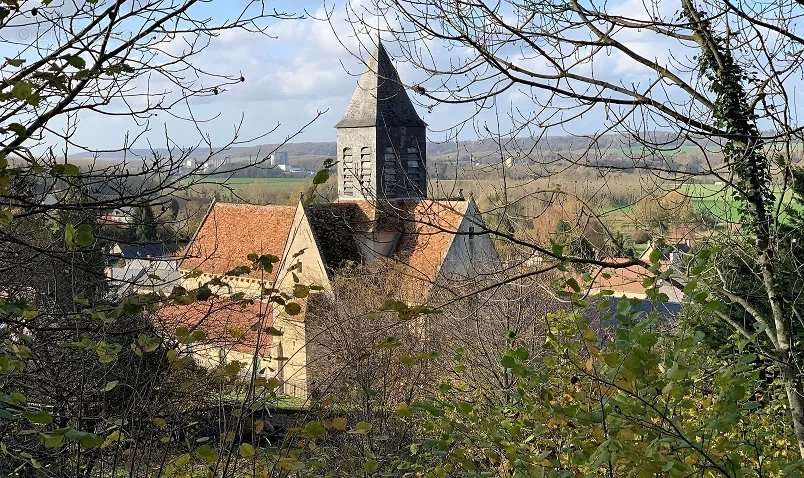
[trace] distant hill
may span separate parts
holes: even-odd
[[[550,136],[537,140],[529,138],[502,138],[502,149],[496,141],[490,139],[463,141],[455,143],[428,143],[428,159],[433,162],[444,161],[472,161],[482,163],[497,162],[504,158],[542,155],[546,153],[577,154],[587,153],[602,159],[617,159],[641,154],[641,146],[624,136],[611,134],[602,136],[593,141],[588,138],[573,136]],[[287,151],[290,165],[316,169],[324,159],[336,157],[336,142],[307,142],[280,144],[268,144],[246,147],[233,147],[221,152],[216,152],[216,157],[225,158],[227,162],[244,162],[266,157],[275,150]],[[95,160],[101,163],[121,163],[125,157],[127,163],[132,164],[153,159],[155,155],[161,157],[168,157],[168,149],[132,149],[123,154],[119,152],[102,153],[95,159],[92,154],[83,153],[70,156],[71,161],[79,163]],[[678,156],[679,163],[686,163],[684,155],[696,155],[692,143],[683,144],[667,133],[658,132],[653,134],[653,141],[662,145],[662,149]],[[173,156],[196,160],[210,157],[209,148],[198,148],[192,151],[172,150]]]

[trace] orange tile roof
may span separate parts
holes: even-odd
[[[402,234],[392,258],[406,267],[405,272],[422,280],[432,281],[436,279],[437,274],[468,208],[469,201],[456,201],[423,199],[421,200],[398,200],[382,203],[377,203],[364,200],[352,201],[340,201],[338,205],[356,205],[360,210],[359,220],[353,226],[354,231],[396,231]],[[365,227],[368,220],[370,227]]]
[[[273,323],[272,312],[269,304],[256,301],[251,303],[223,298],[212,298],[207,301],[194,303],[187,305],[171,305],[163,307],[156,312],[153,318],[155,325],[166,333],[173,334],[179,326],[187,327],[190,331],[201,330],[206,334],[205,345],[246,353],[253,353],[257,347],[258,330],[269,326]],[[263,332],[259,337],[259,349],[261,356],[269,352],[273,336]]]
[[[263,206],[243,204],[215,203],[211,208],[192,241],[184,251],[184,259],[179,268],[184,271],[199,270],[209,274],[222,275],[240,265],[248,265],[247,255],[254,253],[261,255],[270,254],[281,258],[291,229],[296,208],[292,206],[267,205]],[[255,278],[262,278],[262,271],[253,271],[249,276]],[[264,280],[269,281],[276,276],[278,267]]]
[[[438,273],[466,212],[468,205],[468,201],[448,201],[423,200],[403,203],[400,207],[402,211],[401,217],[404,221],[404,232],[397,247],[396,258],[404,267],[403,272],[412,278],[431,284],[437,279]]]
[[[622,293],[631,294],[645,294],[645,289],[641,283],[647,278],[655,275],[645,268],[639,265],[631,265],[631,266],[620,268],[605,268],[599,270],[591,288],[594,290],[612,290],[617,295]],[[631,260],[626,258],[610,258],[606,261],[622,263],[625,263]],[[608,278],[603,277],[602,273],[607,273],[611,276]]]

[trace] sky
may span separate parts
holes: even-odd
[[[274,39],[243,31],[224,31],[194,62],[209,71],[231,74],[241,74],[245,80],[219,95],[192,102],[193,113],[197,119],[212,119],[203,125],[203,134],[209,134],[214,145],[224,144],[232,138],[235,128],[241,124],[240,139],[256,137],[277,127],[273,133],[260,139],[256,143],[278,143],[293,135],[322,112],[319,118],[292,141],[335,141],[334,125],[339,121],[354,90],[359,76],[366,68],[354,54],[367,58],[367,51],[361,51],[348,26],[344,23],[342,5],[335,5],[335,28],[341,28],[340,40],[348,42],[348,49],[340,44],[328,22],[312,19],[325,17],[322,0],[280,0],[267,3],[281,10],[307,14],[308,19],[275,21],[268,30]],[[115,148],[122,144],[127,133],[132,137],[137,128],[123,117],[110,117],[88,114],[81,117],[78,136],[81,143],[98,148]],[[165,127],[175,143],[187,146],[199,142],[199,131],[164,115],[152,119],[149,125],[152,132],[146,136],[158,147],[164,145]],[[452,127],[455,119],[472,111],[469,107],[445,106],[429,112],[419,106],[419,113],[429,125],[433,136],[438,136],[437,130]],[[230,17],[244,0],[213,1],[197,13],[220,19]],[[401,63],[398,67],[404,82],[411,81],[417,74]],[[143,137],[138,146],[145,146]]]
[[[240,139],[260,137],[252,144],[279,143],[294,135],[292,142],[336,140],[334,126],[343,114],[370,53],[363,49],[345,20],[344,1],[350,1],[352,6],[359,5],[360,0],[304,0],[264,0],[278,10],[303,14],[307,19],[274,21],[268,31],[273,38],[238,30],[222,32],[203,53],[194,59],[194,64],[209,71],[243,76],[244,82],[233,86],[218,96],[192,101],[193,116],[204,121],[202,133],[208,135],[214,145],[228,144],[238,127]],[[112,117],[86,113],[81,117],[77,136],[80,143],[98,149],[116,149],[141,129],[123,116]],[[428,140],[443,141],[457,137],[462,140],[475,139],[478,135],[472,125],[465,125],[458,131],[451,129],[476,112],[473,105],[440,104],[430,110],[417,103],[417,109],[428,126]],[[199,144],[199,131],[166,115],[159,115],[148,122],[150,132],[139,139],[135,147],[148,147],[148,141],[156,147],[165,147],[165,129],[176,144],[187,146]],[[221,20],[239,12],[246,0],[216,0],[203,5],[196,13],[199,17],[209,16]],[[518,89],[511,89],[497,99],[497,110],[505,123],[505,113],[518,108],[533,108],[532,101]],[[425,75],[407,63],[397,61],[396,66],[404,83],[415,84]],[[593,132],[599,119],[589,114],[575,121],[577,127]],[[497,127],[497,117],[492,109],[479,116],[475,124],[486,124],[493,129]],[[328,8],[332,9],[333,23],[322,21]],[[385,42],[392,57],[396,56],[395,45]],[[408,92],[416,104],[417,97],[413,92]],[[363,37],[364,46],[373,40]]]
[[[345,19],[343,1],[358,6],[362,0],[327,0],[326,5],[333,9],[333,23],[314,19],[325,17],[324,0],[265,0],[266,4],[280,10],[307,15],[304,20],[280,20],[272,22],[268,30],[272,38],[239,30],[223,31],[204,52],[194,59],[194,64],[210,72],[232,75],[242,75],[245,81],[234,85],[222,94],[192,101],[193,116],[203,122],[201,132],[183,122],[161,115],[151,119],[148,127],[152,130],[135,146],[144,147],[146,138],[156,147],[165,146],[165,128],[175,144],[190,146],[199,143],[200,134],[208,135],[213,145],[227,144],[239,125],[239,139],[257,138],[252,144],[283,142],[321,114],[318,118],[291,141],[335,141],[334,125],[340,119],[365,67],[357,56],[368,59],[369,53],[361,49]],[[79,141],[94,148],[117,148],[138,129],[124,116],[111,117],[89,114],[81,117],[78,133]],[[596,60],[594,76],[629,85],[638,85],[656,76],[647,72],[645,67],[616,52]],[[418,112],[429,125],[428,139],[441,142],[453,133],[448,129],[472,115],[475,106],[440,104],[431,110],[418,106]],[[685,55],[678,45],[659,40],[647,30],[628,30],[617,38],[642,55],[665,63],[671,55]],[[535,108],[533,99],[521,88],[514,88],[497,97],[497,107],[504,122],[506,112],[519,109],[526,115]],[[215,0],[201,5],[195,15],[222,20],[236,14],[248,0]],[[601,110],[572,118],[573,133],[593,133],[599,130],[606,118]],[[619,0],[609,7],[613,13],[639,17],[646,14],[644,0]],[[397,62],[397,68],[404,83],[416,84],[425,77],[406,63]],[[662,15],[671,17],[677,6],[674,2],[657,0]],[[496,128],[496,118],[492,109],[477,120]],[[459,139],[473,139],[478,136],[470,126],[457,133]],[[516,60],[537,72],[545,66],[514,56]],[[434,55],[442,60],[460,53],[435,50]],[[168,47],[181,50],[181,38]],[[395,56],[395,45],[386,43],[391,55]],[[416,94],[408,92],[416,104]],[[551,134],[561,134],[563,130],[557,129]]]

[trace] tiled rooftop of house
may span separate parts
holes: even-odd
[[[193,240],[184,253],[185,257],[179,268],[184,271],[200,270],[207,274],[222,275],[240,265],[248,265],[247,255],[254,253],[261,255],[268,254],[281,257],[289,236],[296,207],[271,205],[263,206],[243,204],[215,203],[211,208]],[[270,281],[276,276],[277,267],[273,272],[264,276],[262,271],[252,271],[249,277]]]
[[[258,331],[271,325],[273,321],[270,305],[259,301],[250,304],[226,298],[212,298],[208,301],[198,302],[187,305],[171,305],[163,307],[156,312],[154,319],[155,324],[169,334],[174,334],[178,327],[183,326],[191,330],[202,330],[206,335],[204,345],[245,353],[253,353],[257,349]],[[266,332],[259,335],[259,346],[260,354],[268,353],[273,337]]]

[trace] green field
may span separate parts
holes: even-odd
[[[247,202],[255,204],[294,204],[298,199],[300,194],[306,190],[311,184],[311,178],[303,177],[299,178],[291,177],[270,177],[266,178],[205,178],[192,186],[191,192],[194,196],[203,197],[214,196],[223,201],[238,202]]]
[[[733,220],[738,217],[739,209],[739,204],[731,188],[722,184],[690,184],[685,186],[684,193],[689,196],[696,208],[707,211],[719,219],[729,220]],[[776,204],[780,211],[780,218],[782,219],[786,216],[785,211],[788,207],[793,207],[799,210],[804,210],[801,204],[792,205],[793,192],[789,189],[783,193],[779,187],[774,192],[776,199]]]

